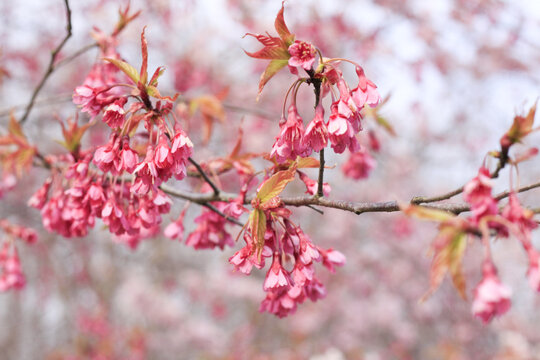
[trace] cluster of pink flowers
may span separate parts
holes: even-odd
[[[311,240],[299,227],[294,225],[288,218],[289,212],[285,209],[281,209],[282,221],[284,228],[280,235],[275,228],[276,222],[269,217],[267,223],[264,246],[258,255],[256,245],[248,232],[244,233],[245,246],[234,254],[229,260],[236,270],[248,275],[254,266],[260,269],[265,266],[265,258],[272,258],[271,266],[268,270],[262,287],[266,293],[266,297],[262,302],[260,308],[261,313],[265,311],[280,317],[284,317],[295,312],[298,304],[302,303],[307,299],[314,301],[324,297],[326,293],[324,286],[315,275],[314,262],[320,262],[333,272],[336,265],[340,266],[345,264],[345,256],[338,251],[330,249],[325,250],[313,244]]]
[[[94,226],[96,218],[101,218],[111,233],[118,236],[127,235],[138,238],[143,238],[148,230],[158,228],[161,221],[161,215],[169,212],[172,201],[163,191],[156,187],[141,196],[132,196],[130,189],[134,186],[129,183],[112,180],[104,174],[89,169],[91,152],[86,157],[72,164],[64,174],[52,175],[28,202],[32,206],[41,210],[43,225],[47,230],[57,232],[66,237],[83,236],[87,235],[89,229]],[[132,239],[130,243],[136,245],[137,241]]]
[[[498,211],[497,206],[497,201],[493,198],[491,193],[492,189],[492,180],[488,169],[482,166],[479,170],[478,175],[465,185],[463,191],[463,198],[471,205],[472,217],[471,219],[474,224],[478,224],[479,220],[485,216],[497,214]]]
[[[162,214],[169,213],[172,200],[158,187],[172,177],[181,180],[186,176],[188,160],[192,153],[193,144],[176,119],[172,111],[172,99],[158,96],[158,100],[153,104],[143,86],[139,90],[139,97],[135,95],[121,83],[130,82],[114,64],[98,61],[82,85],[75,89],[72,101],[93,117],[100,115],[111,131],[108,142],[93,149],[82,150],[77,147],[68,155],[49,159],[52,163],[65,165],[63,170],[55,171],[30,200],[29,204],[41,211],[43,223],[47,230],[57,232],[66,237],[85,236],[94,225],[96,218],[100,218],[118,242],[124,243],[133,248],[144,238],[154,235],[158,232]],[[115,35],[109,37],[97,32],[96,36],[101,48],[102,56],[112,61],[121,60],[115,49]],[[152,86],[157,85],[158,70],[151,82]],[[143,59],[146,55],[143,32]],[[144,131],[137,132],[142,122]],[[130,98],[138,100],[128,105]],[[139,149],[146,146],[146,153]],[[131,173],[132,179],[126,179]],[[132,138],[138,139],[135,144]]]
[[[82,85],[76,88],[73,95],[73,102],[82,106],[81,111],[88,113],[92,118],[98,115],[104,108],[118,100],[121,94],[121,90],[117,87],[119,84],[126,83],[127,78],[117,67],[110,63],[104,61],[100,61],[95,64],[86,78]],[[112,36],[107,36],[97,29],[95,35],[100,46],[100,58],[110,58],[120,60],[120,55],[115,51],[116,39]],[[117,107],[122,108],[121,104],[116,104]],[[107,121],[105,116],[103,121]]]
[[[498,206],[498,202],[492,195],[492,181],[488,168],[481,167],[477,176],[464,186],[463,197],[471,206],[472,215],[468,218],[471,228],[476,229],[482,221],[486,221],[487,227],[495,231],[499,236],[506,237],[512,234],[520,241],[529,258],[529,268],[527,275],[531,287],[536,291],[540,291],[540,279],[539,256],[537,251],[531,244],[531,231],[539,226],[533,219],[533,212],[524,208],[520,205],[516,192],[510,192],[508,202],[501,210]],[[483,280],[476,286],[472,310],[474,315],[486,323],[490,321],[496,316],[504,314],[511,306],[510,296],[512,291],[498,279],[497,272],[488,248],[487,255],[483,267]]]
[[[297,156],[304,157],[309,156],[313,151],[318,152],[326,147],[329,141],[335,153],[342,153],[347,149],[353,153],[360,151],[360,145],[356,136],[362,129],[362,109],[366,106],[375,107],[381,100],[375,85],[365,75],[363,69],[357,66],[358,86],[351,90],[343,78],[341,72],[334,64],[330,63],[326,65],[328,69],[317,75],[322,81],[322,98],[331,92],[333,101],[330,107],[330,115],[327,123],[324,118],[324,109],[320,102],[316,108],[314,117],[305,130],[303,120],[299,114],[294,100],[289,107],[287,119],[282,118],[280,122],[280,131],[272,148],[271,155],[275,157],[278,163],[282,163],[288,160],[294,160]],[[293,56],[289,62],[294,58],[293,64],[313,64],[306,59],[302,62]],[[334,85],[339,93],[339,99],[334,99]],[[295,42],[291,47],[297,46]]]
[[[478,285],[475,290],[474,299],[472,307],[473,314],[481,319],[485,323],[491,321],[493,317],[502,315],[508,311],[511,306],[511,302],[510,298],[511,294],[511,290],[507,286],[502,284],[497,276],[495,268],[491,262],[487,261],[483,267],[483,279]]]
[[[376,161],[368,151],[364,147],[360,147],[358,151],[351,154],[351,155],[347,162],[344,164],[342,169],[345,175],[356,180],[361,179],[367,178],[372,170],[376,167]]]
[[[226,231],[225,227],[227,220],[222,216],[211,210],[203,209],[202,213],[194,221],[197,225],[196,229],[187,237],[186,244],[196,249],[213,249],[217,247],[223,250],[225,246],[234,246],[234,242],[232,236]],[[220,211],[222,212],[228,204],[224,202],[215,202],[211,204]]]
[[[30,228],[13,224],[4,219],[0,219],[0,227],[8,238],[2,242],[0,249],[0,292],[7,291],[13,289],[17,290],[23,288],[26,282],[24,273],[23,273],[17,248],[15,244],[15,240],[18,239],[23,241],[28,244],[34,244],[37,240],[37,234],[35,230]]]
[[[12,289],[22,289],[26,282],[25,277],[22,271],[21,265],[17,250],[11,241],[5,241],[0,251],[0,293]]]

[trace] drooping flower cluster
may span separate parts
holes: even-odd
[[[357,180],[360,179],[367,178],[376,165],[376,161],[371,155],[364,147],[360,147],[360,148],[356,153],[352,153],[350,157],[343,167],[343,171],[346,176]]]
[[[37,240],[37,234],[35,230],[22,226],[16,225],[4,219],[0,219],[0,227],[7,237],[0,245],[0,292],[4,292],[13,289],[18,290],[24,288],[26,281],[25,276],[23,272],[17,248],[15,242],[18,239],[28,244],[34,244]]]
[[[128,235],[142,238],[147,230],[157,228],[161,222],[161,215],[169,212],[172,201],[163,191],[156,187],[141,196],[133,196],[132,192],[133,185],[127,182],[117,181],[107,177],[106,174],[90,169],[89,163],[91,158],[91,152],[85,158],[72,164],[65,173],[54,175],[48,179],[29,201],[30,206],[40,209],[44,226],[47,230],[57,232],[66,237],[78,237],[87,235],[89,229],[94,226],[96,217],[102,219],[111,233],[118,236]],[[133,240],[131,244],[137,245],[138,241]],[[67,155],[63,160],[68,160]]]
[[[341,71],[329,60],[324,66],[330,67],[332,71],[324,71],[310,77],[319,80],[323,88],[321,98],[332,92],[333,101],[330,107],[330,115],[328,121],[324,121],[324,109],[320,102],[316,108],[314,117],[305,130],[303,121],[298,112],[294,99],[288,110],[287,119],[282,118],[280,122],[280,131],[272,148],[271,155],[275,156],[277,163],[282,163],[288,160],[294,160],[297,156],[304,157],[309,156],[313,151],[318,152],[326,147],[329,142],[336,153],[342,153],[347,149],[355,154],[361,148],[356,135],[362,130],[362,109],[366,106],[375,107],[378,103],[380,98],[375,86],[370,80],[366,78],[363,69],[357,66],[359,84],[355,89],[351,90],[343,78]],[[334,98],[334,87],[338,90],[339,98]]]
[[[498,278],[494,266],[488,261],[484,264],[483,271],[483,278],[476,288],[472,308],[473,314],[481,319],[485,323],[490,322],[495,316],[499,316],[507,312],[511,306],[511,299],[510,301],[511,292],[510,288],[502,284]]]
[[[69,146],[70,154],[50,159],[58,168],[30,200],[29,204],[41,211],[44,226],[47,230],[57,232],[66,237],[85,236],[94,225],[96,218],[100,218],[117,240],[134,248],[141,239],[157,233],[161,222],[161,215],[169,212],[172,201],[158,186],[174,177],[181,181],[186,175],[186,166],[194,146],[172,113],[173,99],[161,96],[157,90],[157,80],[163,71],[159,68],[148,81],[146,67],[147,59],[146,42],[143,31],[141,38],[142,43],[143,63],[140,74],[132,73],[128,64],[122,61],[115,49],[115,36],[108,37],[100,33],[97,34],[102,53],[108,62],[101,60],[95,65],[82,86],[77,87],[73,97],[74,103],[81,105],[82,109],[94,118],[100,115],[110,129],[110,135],[107,143],[92,149],[81,150],[78,142],[87,127],[77,127],[76,122],[64,133],[66,145],[76,142],[76,146]],[[134,97],[134,92],[125,85],[130,80],[139,95]],[[149,97],[155,97],[158,101],[152,102]],[[137,100],[128,104],[131,97]],[[141,124],[145,129],[138,132]]]
[[[515,236],[520,242],[529,257],[529,269],[527,273],[527,277],[533,290],[540,291],[539,256],[531,241],[531,233],[538,225],[533,219],[533,211],[521,207],[516,192],[510,192],[507,204],[500,210],[498,206],[498,202],[491,193],[492,189],[492,180],[488,169],[481,166],[477,176],[470,181],[463,188],[463,198],[470,204],[472,215],[467,219],[470,232],[482,233],[483,238],[489,238],[489,229],[502,237]],[[483,243],[487,248],[483,268],[483,279],[475,290],[472,310],[475,316],[479,317],[485,323],[507,311],[511,305],[510,299],[511,291],[507,286],[502,284],[497,276],[497,272],[489,251],[489,241]]]
[[[19,257],[16,247],[9,241],[5,241],[0,249],[0,293],[12,289],[22,289],[26,282],[24,274],[23,274]]]
[[[482,166],[479,170],[478,175],[465,185],[463,191],[463,198],[471,205],[472,217],[471,219],[473,223],[477,224],[482,217],[489,215],[497,214],[498,210],[496,200],[493,198],[491,193],[492,185],[491,177],[488,169]]]
[[[304,233],[300,227],[293,224],[289,219],[290,211],[278,205],[267,212],[266,229],[264,235],[264,244],[257,244],[248,229],[244,234],[245,246],[234,254],[229,260],[236,270],[249,275],[253,267],[261,269],[265,266],[265,259],[271,258],[271,264],[267,272],[263,285],[267,297],[261,302],[260,312],[268,312],[280,317],[284,317],[295,312],[298,304],[303,303],[307,298],[314,302],[322,298],[327,294],[324,286],[315,275],[314,262],[320,262],[333,273],[335,265],[341,266],[345,264],[345,257],[340,252],[331,249],[325,250],[313,244],[308,235]],[[280,232],[276,227],[279,222],[284,226]],[[275,220],[280,217],[280,221]]]

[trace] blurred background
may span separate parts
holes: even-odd
[[[143,241],[135,250],[115,242],[99,221],[88,237],[68,239],[44,231],[38,210],[26,207],[26,200],[42,183],[48,173],[37,168],[1,200],[0,217],[38,229],[41,237],[36,245],[18,247],[28,285],[21,291],[0,294],[0,352],[5,359],[369,359],[540,359],[540,297],[529,288],[526,279],[527,259],[516,240],[497,240],[492,247],[501,279],[513,289],[512,310],[487,326],[471,316],[471,302],[462,300],[446,279],[441,289],[425,302],[418,302],[429,287],[429,244],[436,234],[435,224],[417,222],[398,214],[353,214],[327,209],[323,217],[310,209],[295,209],[293,217],[319,246],[336,248],[347,256],[347,264],[334,274],[317,269],[329,292],[323,301],[302,304],[294,315],[282,319],[257,311],[264,294],[262,287],[265,271],[255,271],[249,276],[233,272],[228,260],[239,248],[201,252],[161,236]],[[516,114],[526,114],[540,94],[540,5],[537,0],[341,1],[326,2],[290,0],[285,3],[285,21],[296,38],[312,42],[327,57],[348,58],[360,63],[383,97],[390,97],[378,112],[394,127],[395,137],[366,120],[365,130],[376,129],[382,150],[374,154],[378,164],[367,180],[354,181],[343,176],[341,166],[347,157],[328,152],[328,163],[337,167],[325,172],[334,198],[358,201],[408,200],[417,195],[436,195],[455,189],[473,178],[490,150],[494,150]],[[255,102],[259,77],[267,62],[247,57],[244,52],[260,49],[256,40],[242,36],[248,32],[276,34],[272,24],[281,5],[280,1],[217,0],[213,1],[132,0],[130,9],[143,11],[118,37],[118,52],[136,68],[140,63],[140,33],[145,25],[149,49],[149,70],[162,66],[168,68],[160,80],[161,94],[180,92],[184,100],[211,94],[221,99],[225,114],[213,120],[209,141],[205,143],[205,121],[195,112],[186,127],[195,144],[194,158],[202,162],[231,151],[241,126],[244,131],[243,151],[256,153],[270,151],[278,126],[284,96],[294,77],[285,70],[268,83],[259,102]],[[66,21],[63,1],[33,1],[0,3],[0,122],[5,129],[12,108],[19,117],[49,62],[50,52],[64,38]],[[43,153],[61,154],[59,119],[76,116],[77,108],[70,100],[74,88],[82,83],[99,53],[94,47],[59,67],[47,82],[24,129]],[[118,8],[127,6],[125,1],[72,1],[73,34],[60,55],[66,58],[93,42],[91,33],[94,26],[109,34],[116,24]],[[471,242],[465,256],[468,296],[480,280],[481,245]],[[538,158],[521,165],[519,183],[523,185],[538,181],[540,173]],[[313,116],[311,89],[300,90],[299,111],[307,120]],[[97,125],[85,141],[87,146],[105,142],[106,127]],[[184,223],[187,234],[195,228],[193,220],[201,210],[191,204]],[[495,194],[509,187],[510,173],[505,169],[495,184]],[[536,189],[521,198],[526,205],[539,207],[540,197]],[[178,199],[164,225],[175,219],[185,204]],[[344,74],[355,87],[354,68],[344,67]],[[302,194],[305,188],[293,182],[289,194]],[[525,145],[534,146],[540,138],[534,133]],[[190,180],[172,185],[189,189]],[[239,229],[230,226],[229,231],[235,237]]]

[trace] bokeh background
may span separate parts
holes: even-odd
[[[348,263],[334,275],[319,269],[328,290],[325,300],[300,306],[297,313],[283,320],[259,311],[264,273],[255,271],[249,277],[233,272],[228,260],[237,249],[199,251],[160,236],[143,241],[135,250],[114,242],[100,222],[86,239],[65,239],[44,231],[37,211],[26,207],[26,200],[46,178],[45,170],[35,169],[1,200],[0,217],[39,229],[41,238],[36,245],[18,247],[28,284],[22,291],[0,294],[0,352],[5,359],[369,359],[540,359],[540,297],[526,285],[526,257],[515,240],[497,240],[493,249],[500,276],[514,290],[510,312],[486,326],[471,316],[471,302],[461,300],[448,281],[427,302],[418,302],[429,286],[429,245],[436,233],[435,224],[417,222],[398,214],[353,214],[327,209],[323,217],[309,209],[296,209],[294,218],[317,244],[344,252]],[[358,61],[388,100],[379,112],[394,126],[396,137],[377,129],[382,148],[375,156],[378,165],[367,180],[355,181],[345,178],[340,170],[345,158],[329,151],[328,163],[337,167],[326,172],[333,198],[360,201],[407,200],[416,195],[435,195],[457,188],[472,178],[490,150],[496,150],[500,136],[508,129],[515,114],[525,114],[540,94],[540,5],[536,0],[344,1],[289,1],[285,5],[285,20],[297,38],[313,42],[327,57],[342,57]],[[213,1],[133,0],[130,7],[143,13],[119,36],[119,54],[137,67],[140,62],[140,32],[147,25],[150,69],[163,65],[168,69],[160,82],[161,94],[179,91],[185,99],[207,94],[223,94],[224,122],[215,121],[209,143],[204,142],[202,121],[194,115],[188,131],[196,146],[194,157],[202,162],[231,150],[240,127],[244,128],[244,152],[269,152],[277,129],[284,93],[295,78],[284,71],[269,82],[259,102],[255,101],[259,76],[266,62],[247,57],[243,51],[259,49],[256,40],[242,36],[247,32],[274,33],[273,21],[282,1],[217,0]],[[11,109],[19,116],[47,65],[51,51],[65,34],[64,2],[35,0],[18,3],[7,1],[0,2],[0,123],[5,127]],[[74,117],[77,110],[70,100],[74,88],[82,82],[98,56],[95,47],[57,69],[41,93],[24,129],[42,152],[61,153],[59,118]],[[118,7],[127,5],[125,1],[105,0],[101,1],[71,1],[74,34],[61,53],[65,58],[93,41],[90,35],[94,26],[109,33],[116,23]],[[465,258],[469,298],[480,277],[481,245],[471,242]],[[535,159],[521,165],[519,183],[528,184],[540,178],[539,161]],[[307,118],[312,117],[311,95],[308,89],[300,91],[300,113]],[[95,126],[85,144],[98,144],[106,138],[105,127]],[[496,183],[495,192],[509,188],[510,173],[505,169]],[[200,209],[191,205],[185,223],[187,236]],[[539,207],[538,190],[523,196],[524,204]],[[179,214],[185,203],[177,200],[165,225]],[[290,194],[304,193],[301,185],[292,183]],[[531,135],[526,146],[538,144],[538,134]],[[354,82],[354,68],[344,72]],[[174,186],[189,188],[189,181]],[[233,237],[239,231],[230,226]]]

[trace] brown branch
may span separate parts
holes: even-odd
[[[202,206],[206,207],[212,211],[223,217],[224,219],[233,223],[239,226],[243,227],[244,225],[243,223],[236,219],[228,216],[222,212],[210,203],[203,203]]]
[[[73,60],[79,56],[92,49],[99,46],[100,45],[96,42],[85,46],[81,48],[71,55],[64,58],[57,62],[56,66],[55,67],[57,68],[66,64]]]
[[[457,189],[439,196],[429,197],[425,197],[417,196],[412,198],[411,203],[413,204],[417,204],[428,203],[437,202],[450,199],[451,198],[463,192],[463,187],[461,187]]]
[[[61,50],[72,34],[71,10],[69,4],[68,0],[64,0],[66,11],[67,24],[66,27],[66,35],[58,46],[52,51],[50,60],[46,71],[44,75],[32,94],[29,102],[27,106],[24,114],[20,120],[20,123],[23,124],[27,119],[34,105],[34,103],[39,93],[47,80],[53,72],[55,68],[55,61],[58,54]]]
[[[215,185],[202,168],[195,160],[190,157],[187,159],[195,166],[197,170],[204,179],[208,185],[212,188],[215,195],[219,195],[220,191],[220,189]]]
[[[522,187],[518,188],[517,190],[512,190],[518,193],[524,192],[540,187],[540,182],[538,182]],[[494,197],[497,201],[502,199],[508,197],[512,191],[505,191],[499,194]]]

